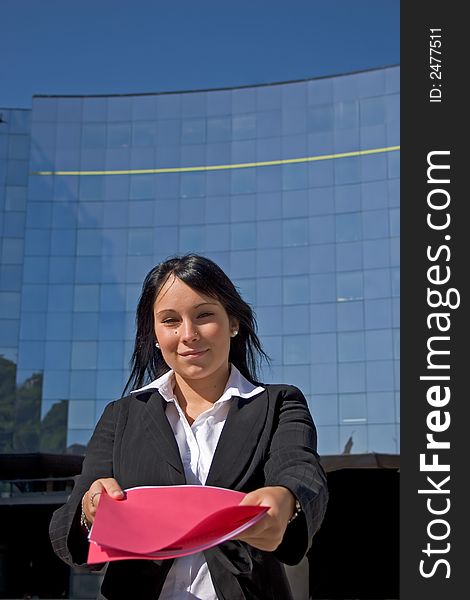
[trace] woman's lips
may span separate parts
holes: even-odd
[[[180,353],[179,352],[180,356],[187,358],[194,358],[202,355],[208,350],[203,350],[199,351],[187,351],[183,353]]]

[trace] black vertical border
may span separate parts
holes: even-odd
[[[423,3],[401,2],[401,341],[401,458],[400,599],[405,600],[458,600],[468,596],[468,575],[470,571],[470,416],[470,395],[467,389],[465,373],[470,373],[468,296],[470,223],[470,196],[466,185],[470,167],[467,163],[468,149],[464,147],[470,128],[468,114],[470,110],[465,91],[468,86],[469,29],[463,14],[463,5],[457,2],[431,0]],[[450,365],[450,370],[430,373],[450,374],[450,381],[440,383],[450,387],[451,397],[448,404],[439,410],[450,412],[451,424],[447,430],[435,435],[436,439],[450,442],[450,449],[438,451],[439,462],[450,464],[450,472],[423,473],[419,466],[419,454],[427,452],[429,463],[435,450],[426,450],[427,416],[434,408],[427,402],[426,392],[431,382],[418,379],[430,372],[427,368],[428,338],[439,333],[435,326],[429,330],[425,318],[436,310],[450,312],[451,326],[448,332],[440,334],[450,336],[449,343],[441,342],[441,349],[450,349],[450,355],[441,356],[441,363]],[[427,196],[433,184],[427,183],[428,152],[449,150],[451,154],[438,160],[450,165],[450,184],[437,186],[448,190],[451,198],[449,208],[439,214],[428,207]],[[427,301],[427,286],[443,291],[452,287],[459,291],[461,304],[458,308],[430,308]],[[430,78],[430,28],[442,29],[441,80]],[[427,269],[434,264],[451,267],[450,282],[439,286],[428,283]],[[450,527],[449,536],[439,541],[431,539],[428,534],[431,520],[446,519]],[[428,211],[443,219],[447,210],[452,221],[446,231],[433,231],[426,223]],[[448,475],[451,479],[440,489],[449,489],[449,494],[418,494],[418,489],[432,489],[428,475],[438,484]],[[444,250],[436,262],[430,262],[426,255],[428,244],[435,250],[441,245],[448,245],[451,255],[447,262]],[[427,498],[435,510],[447,507],[447,497],[451,504],[447,514],[433,516],[427,509]],[[429,96],[434,84],[442,90],[442,102],[429,102]],[[444,524],[431,525],[432,534],[443,536],[447,530]],[[450,543],[448,552],[425,554],[428,542],[433,550],[445,550]],[[424,560],[423,570],[434,575],[426,578],[420,574],[420,560]],[[444,563],[436,564],[439,559],[447,560],[450,568]]]

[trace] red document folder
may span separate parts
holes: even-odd
[[[125,559],[159,559],[176,558],[204,550],[234,537],[258,521],[269,508],[264,506],[238,506],[245,494],[240,492],[217,487],[192,485],[166,486],[139,487],[128,489],[124,500],[114,500],[105,493],[102,494],[89,538],[90,542],[88,560],[89,564]]]

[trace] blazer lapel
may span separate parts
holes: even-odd
[[[182,476],[181,484],[185,484],[184,470],[176,440],[168,420],[165,413],[166,401],[156,390],[147,401],[144,413],[145,428],[153,445],[155,446],[159,454],[163,454],[168,463],[174,467]]]
[[[206,482],[207,485],[229,488],[240,479],[246,468],[246,463],[252,455],[265,425],[268,404],[267,391],[265,390],[258,395],[250,398],[232,397],[231,406],[215,452]]]

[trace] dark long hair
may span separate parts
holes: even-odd
[[[229,359],[250,382],[257,383],[258,366],[264,358],[269,363],[269,358],[262,348],[261,343],[257,335],[257,324],[252,308],[242,298],[232,282],[218,265],[209,259],[194,253],[171,258],[155,266],[147,275],[143,283],[142,290],[136,313],[136,336],[134,350],[130,363],[131,373],[123,392],[141,387],[147,382],[159,377],[170,369],[164,360],[161,351],[155,347],[154,315],[153,308],[158,293],[169,277],[173,275],[195,290],[218,300],[225,309],[229,317],[236,319],[239,324],[238,336],[231,338]]]

